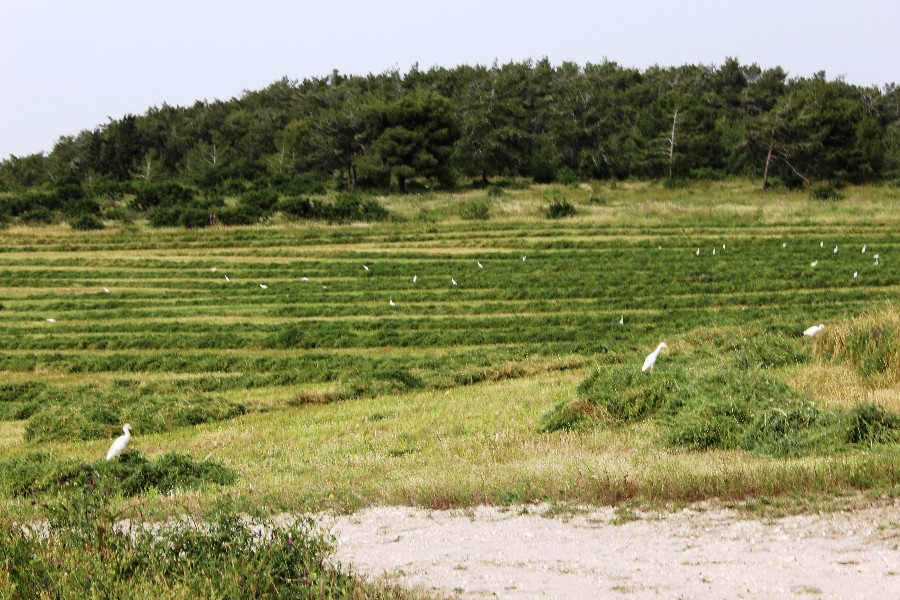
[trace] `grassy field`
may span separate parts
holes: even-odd
[[[380,224],[330,225],[276,221],[265,226],[153,231],[140,224],[112,224],[101,232],[76,233],[64,225],[0,230],[0,501],[14,514],[31,515],[33,494],[49,491],[62,472],[99,461],[125,421],[135,426],[131,450],[151,466],[175,451],[193,465],[215,464],[235,475],[227,481],[145,488],[118,501],[122,510],[151,518],[205,509],[227,496],[242,510],[278,512],[406,503],[437,507],[548,501],[562,504],[833,497],[856,492],[896,495],[900,487],[900,368],[897,305],[900,289],[900,194],[892,188],[848,188],[842,202],[812,201],[805,193],[755,193],[752,181],[731,181],[671,189],[647,183],[525,187],[487,196],[484,191],[381,198],[394,219]],[[578,214],[553,221],[544,214],[551,200],[570,201]],[[644,356],[663,339],[668,345],[651,374],[639,374]],[[816,340],[800,336],[806,326],[827,324]]]

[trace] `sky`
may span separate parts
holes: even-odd
[[[397,69],[404,74],[416,63],[421,69],[547,58],[555,65],[568,60],[582,65],[610,60],[626,67],[672,66],[687,64],[721,65],[728,56],[766,68],[781,66],[790,76],[807,77],[819,71],[860,86],[900,83],[900,1],[891,0],[758,0],[734,3],[721,0],[515,1],[469,0],[437,2],[402,0],[344,0],[330,3],[295,0],[0,0],[0,159],[52,150],[55,140],[164,103],[181,106],[200,100],[230,99],[285,77],[300,80],[338,72],[363,75]]]

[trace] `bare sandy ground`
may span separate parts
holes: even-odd
[[[731,510],[694,508],[672,513],[641,513],[639,520],[614,525],[615,512],[608,508],[566,518],[541,516],[542,507],[503,509],[485,507],[467,511],[432,511],[402,507],[373,508],[330,520],[331,530],[338,538],[337,559],[363,574],[388,577],[404,585],[416,585],[465,598],[789,598],[796,597],[831,598],[900,599],[900,500],[884,505],[848,511],[772,519],[757,519]]]

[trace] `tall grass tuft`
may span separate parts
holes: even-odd
[[[900,311],[890,303],[886,309],[863,315],[845,322],[829,325],[816,338],[815,355],[819,360],[847,364],[856,369],[863,377],[871,379],[878,378],[890,383],[900,383]]]

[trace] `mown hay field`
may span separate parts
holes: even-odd
[[[99,461],[125,421],[135,426],[131,449],[152,458],[176,451],[223,465],[238,475],[231,485],[172,490],[141,496],[141,510],[181,511],[225,493],[250,507],[289,510],[404,503],[447,508],[481,503],[735,500],[851,493],[897,494],[900,390],[896,349],[900,269],[900,202],[891,188],[852,188],[843,202],[815,202],[800,194],[764,195],[735,190],[732,183],[688,189],[537,186],[491,198],[488,219],[461,219],[455,206],[480,200],[476,193],[381,199],[396,218],[385,223],[332,225],[282,221],[259,227],[151,230],[142,224],[112,225],[99,232],[74,232],[64,225],[0,230],[0,492],[5,503],[27,512],[28,497],[68,464]],[[567,220],[546,218],[547,201],[570,198],[578,213]],[[639,373],[644,356],[664,340],[669,345],[650,374]],[[827,327],[815,340],[800,333],[818,322]]]

